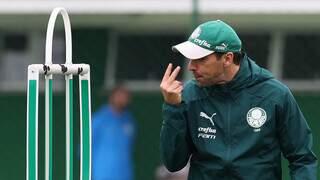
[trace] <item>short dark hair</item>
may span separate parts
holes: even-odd
[[[233,52],[234,56],[234,64],[239,65],[241,62],[243,58],[244,54],[244,53],[240,51],[241,52]],[[214,52],[216,53],[212,53],[215,54],[218,59],[219,59],[228,52]]]

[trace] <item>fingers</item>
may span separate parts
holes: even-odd
[[[169,63],[169,64],[165,72],[161,82],[161,86],[165,86],[169,85],[174,81],[175,81],[176,78],[181,68],[180,66],[177,66],[172,73],[172,67],[173,67],[172,63]]]
[[[163,81],[168,79],[171,73],[172,69],[172,65],[170,62],[169,65],[168,65],[162,80]]]
[[[183,83],[179,81],[177,81],[176,80],[168,87],[167,91],[170,92],[174,91],[175,90],[180,87],[183,87]]]
[[[180,94],[182,92],[183,88],[182,84],[181,86],[180,86],[175,89],[174,88],[174,93]]]
[[[170,104],[180,104],[182,100],[182,96],[183,86],[182,82],[175,80],[181,68],[178,66],[172,71],[173,66],[170,62],[165,72],[160,85],[160,88],[164,98],[164,101]]]
[[[179,67],[181,66],[177,66],[171,74],[168,79],[168,81],[169,83],[174,81],[176,78],[181,68]]]

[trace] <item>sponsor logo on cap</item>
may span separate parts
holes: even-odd
[[[201,30],[198,26],[193,32],[190,37],[194,39],[198,38],[199,37],[201,33]]]
[[[222,51],[226,50],[227,46],[225,43],[223,43],[220,45],[215,47],[216,50],[222,50]]]
[[[205,40],[204,40],[197,38],[201,35],[201,31],[202,32],[200,27],[197,27],[193,32],[190,37],[194,40],[192,41],[201,46],[204,46],[208,48],[211,48],[211,44],[210,44]]]
[[[194,42],[200,45],[201,47],[202,45],[207,47],[210,48],[211,48],[211,44],[210,44],[205,40],[198,39],[194,39]]]

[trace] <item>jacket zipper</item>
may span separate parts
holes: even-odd
[[[228,103],[227,118],[227,138],[228,136],[227,143],[227,155],[226,157],[227,163],[231,163],[229,162],[230,160],[230,156],[231,146],[230,148],[231,140],[230,125],[230,113],[231,105],[232,104]]]

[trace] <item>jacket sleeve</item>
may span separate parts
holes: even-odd
[[[177,171],[183,168],[187,163],[191,154],[190,141],[188,137],[187,122],[184,111],[187,105],[183,103],[178,106],[168,104],[164,103],[163,106],[163,119],[162,126],[160,134],[160,149],[163,162],[167,169],[172,172]]]
[[[313,142],[311,130],[308,125],[299,107],[289,89],[285,96],[283,104],[280,111],[280,116],[278,129],[281,149],[284,156],[289,162],[290,175],[292,180],[317,180],[317,159],[315,155],[312,151]]]

